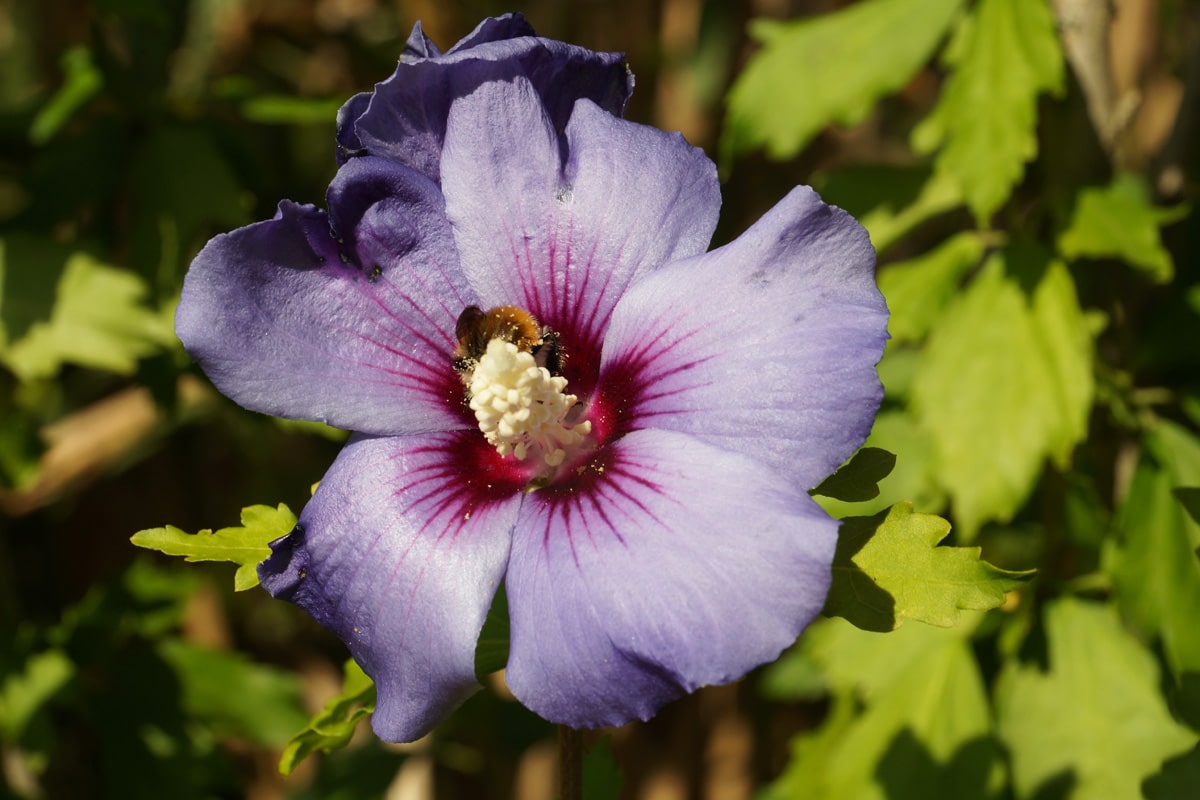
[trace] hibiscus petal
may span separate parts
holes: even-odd
[[[757,665],[774,659],[821,610],[829,583],[837,526],[807,495],[758,462],[674,432],[646,430],[631,433],[602,451],[596,461],[573,481],[534,492],[527,497],[514,536],[506,582],[511,618],[511,652],[506,675],[509,686],[523,704],[550,720],[579,728],[622,724],[634,718],[648,719],[664,702],[701,686],[733,681]]]
[[[684,432],[766,463],[808,490],[833,471],[864,442],[883,394],[875,368],[887,338],[887,307],[874,282],[874,252],[864,229],[844,211],[824,204],[811,188],[797,188],[734,243],[693,260],[668,266],[636,284],[618,303],[605,343],[594,418],[608,419],[617,429],[658,428]]]
[[[437,187],[419,175],[382,159],[359,158],[342,167],[330,188],[332,219],[314,207],[282,202],[276,217],[214,238],[198,255],[187,273],[175,331],[221,392],[251,410],[287,417],[318,420],[343,428],[385,434],[446,430],[470,425],[461,410],[461,383],[451,367],[455,321],[463,306],[473,301],[459,267]],[[331,223],[342,240],[341,246],[331,233]]]
[[[475,689],[474,650],[488,607],[503,575],[521,495],[499,459],[490,460],[480,437],[451,433],[413,437],[355,438],[344,448],[301,515],[296,530],[272,544],[273,554],[258,567],[262,585],[274,596],[293,601],[345,641],[355,659],[377,684],[378,700],[372,727],[387,741],[410,741],[423,735]],[[478,457],[497,466],[495,474],[463,475],[462,466]]]
[[[376,85],[369,105],[353,107],[354,115],[339,115],[337,140],[349,154],[364,152],[393,159],[437,180],[448,111],[454,99],[468,94],[484,83],[527,76],[546,105],[558,130],[564,129],[576,99],[589,98],[613,114],[622,114],[634,84],[621,53],[599,53],[566,43],[537,37],[520,13],[486,20],[470,34],[444,54],[416,27],[393,76]]]
[[[705,251],[715,225],[721,201],[715,168],[700,150],[689,145],[679,136],[612,117],[588,101],[578,101],[565,134],[566,159],[564,164],[557,135],[532,86],[525,80],[486,85],[452,106],[442,163],[443,190],[465,273],[487,304],[518,303],[565,337],[570,358],[594,356],[614,303],[637,276],[664,263]]]

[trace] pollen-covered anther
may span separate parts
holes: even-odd
[[[565,378],[551,375],[546,368],[538,366],[533,355],[502,339],[489,340],[486,351],[473,369],[468,385],[469,406],[475,414],[480,430],[501,455],[511,454],[520,461],[539,454],[551,468],[560,465],[566,457],[567,449],[581,442],[591,430],[590,420],[571,425],[564,420],[577,401],[576,396],[564,392],[567,382]]]

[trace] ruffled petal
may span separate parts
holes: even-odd
[[[779,655],[822,608],[829,583],[837,526],[807,495],[760,463],[668,431],[634,431],[609,447],[573,481],[529,494],[515,530],[506,581],[511,619],[511,649],[506,678],[519,700],[547,720],[576,727],[616,725],[653,715],[666,701],[704,685],[727,683]]]
[[[702,253],[710,242],[721,200],[715,166],[679,136],[618,119],[585,100],[578,102],[566,131],[564,163],[555,129],[528,80],[510,82],[489,84],[453,104],[443,157],[443,189],[465,273],[486,305],[519,304],[562,336],[570,359],[594,364],[613,304],[639,275],[669,261]]]
[[[687,432],[709,443],[762,461],[808,490],[829,474],[861,445],[869,432],[883,393],[875,368],[887,338],[887,307],[874,282],[874,252],[864,229],[844,211],[824,204],[811,188],[797,188],[734,243],[696,259],[671,265],[634,285],[617,304],[604,346],[598,394],[591,416],[616,429],[655,428]]]
[[[468,427],[473,423],[462,414],[462,385],[452,367],[455,321],[464,306],[475,301],[462,276],[436,185],[416,174],[383,159],[364,158],[351,161],[339,172],[330,189],[331,217],[313,207],[281,202],[277,217],[216,237],[198,254],[187,275],[175,328],[184,345],[222,392],[250,410],[293,418],[319,420],[338,427],[384,435]]]
[[[481,437],[450,433],[415,437],[355,438],[345,447],[320,484],[292,533],[272,544],[273,554],[258,567],[262,585],[274,596],[296,603],[346,642],[355,659],[377,684],[378,700],[372,726],[383,740],[408,742],[423,735],[475,690],[474,655],[476,642],[491,601],[503,575],[521,495],[504,465],[480,450]],[[476,465],[476,473],[464,473],[465,464],[493,464],[494,473]]]
[[[487,20],[443,55],[419,28],[415,28],[394,75],[376,86],[369,104],[355,107],[355,115],[339,115],[337,137],[343,157],[360,153],[383,156],[409,166],[437,181],[448,112],[453,101],[486,83],[523,76],[531,81],[560,132],[566,125],[576,99],[589,98],[616,116],[622,114],[634,85],[621,53],[600,53],[557,41],[538,38],[520,13]]]

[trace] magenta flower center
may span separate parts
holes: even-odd
[[[541,328],[528,312],[513,306],[498,307],[485,312],[472,305],[463,311],[456,327],[459,343],[453,363],[463,379],[467,403],[483,435],[500,456],[527,462],[535,474],[529,485],[534,489],[550,482],[558,468],[575,460],[574,455],[593,446],[588,442],[592,427],[590,420],[582,420],[577,396],[566,391],[568,379],[556,373],[559,358],[556,334]]]

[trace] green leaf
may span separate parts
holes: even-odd
[[[790,159],[830,122],[853,126],[864,120],[877,99],[904,86],[928,60],[961,5],[963,0],[865,0],[842,10],[812,18],[781,22],[760,19],[751,23],[750,35],[764,44],[762,50],[752,59],[733,86],[728,96],[729,110],[721,153],[726,160],[763,145],[773,159]]]
[[[1094,389],[1092,369],[1093,345],[1088,323],[1078,303],[1073,280],[1064,266],[1032,248],[1010,247],[993,255],[970,286],[948,308],[930,334],[915,376],[910,407],[922,429],[932,440],[939,482],[951,496],[959,534],[971,540],[984,520],[1009,520],[1031,491],[1047,456],[1061,468],[1068,464],[1075,444],[1084,437]]]
[[[241,110],[244,117],[253,122],[263,124],[318,124],[333,125],[344,98],[318,98],[287,95],[260,95],[248,99],[242,103]]]
[[[206,722],[218,735],[239,737],[268,746],[282,745],[294,731],[305,723],[306,715],[301,707],[299,677],[282,670],[252,663],[244,655],[234,652],[204,649],[178,639],[168,639],[158,643],[157,651],[173,669],[181,686],[183,707],[191,717]]]
[[[493,599],[476,644],[475,657],[475,675],[482,680],[485,676],[502,669],[507,665],[510,645],[510,620],[505,586],[501,584]]]
[[[374,712],[376,696],[374,683],[351,658],[345,662],[343,690],[339,695],[327,702],[323,710],[311,719],[306,727],[290,739],[281,756],[279,770],[282,775],[289,775],[299,763],[315,752],[327,752],[341,748],[348,744],[359,722]]]
[[[978,547],[937,547],[950,531],[950,524],[939,517],[914,512],[910,503],[900,503],[872,517],[851,517],[842,521],[833,567],[833,580],[824,611],[825,615],[843,617],[862,630],[884,632],[896,629],[909,618],[937,626],[950,627],[958,624],[962,610],[987,610],[1003,604],[1006,592],[1017,588],[1030,578],[1034,572],[1014,572],[1000,569],[980,560]]]
[[[86,47],[77,46],[68,49],[61,55],[60,62],[64,76],[64,83],[34,118],[29,134],[31,141],[37,145],[44,145],[63,127],[73,114],[81,108],[103,88],[103,75],[92,62],[91,53]]]
[[[76,253],[69,258],[57,284],[55,301],[48,320],[34,322],[23,336],[0,351],[0,360],[24,380],[53,377],[65,362],[128,375],[136,370],[138,359],[160,351],[176,343],[170,318],[161,312],[146,308],[142,303],[147,287],[137,275],[100,263],[85,253]]]
[[[1019,798],[1037,797],[1052,783],[1070,781],[1073,797],[1099,800],[1140,797],[1140,785],[1144,777],[1158,770],[1164,760],[1194,745],[1196,737],[1172,719],[1160,692],[1158,667],[1152,654],[1124,630],[1109,608],[1072,598],[1063,598],[1048,605],[1044,614],[1049,669],[1037,663],[1008,665],[998,681],[996,702],[999,732],[1011,755],[1014,787]]]
[[[1160,772],[1146,779],[1142,785],[1142,791],[1146,800],[1176,800],[1183,798],[1200,796],[1200,744],[1186,754],[1169,759],[1164,763]]]
[[[890,474],[896,463],[896,456],[892,453],[876,447],[863,447],[854,454],[851,459],[809,493],[849,502],[858,502],[873,499],[879,495],[879,482]]]
[[[616,800],[620,795],[622,776],[612,752],[610,736],[605,736],[590,747],[583,758],[581,779],[583,794],[589,800]]]
[[[1071,260],[1082,258],[1118,258],[1145,272],[1156,282],[1165,283],[1172,279],[1175,271],[1171,254],[1162,244],[1159,228],[1186,215],[1188,210],[1184,204],[1170,208],[1157,208],[1151,205],[1148,186],[1142,177],[1131,174],[1121,174],[1106,188],[1083,188],[1079,194],[1069,226],[1058,238],[1058,248],[1064,257]]]
[[[985,246],[982,237],[975,233],[968,232],[951,237],[936,248],[916,258],[887,265],[880,272],[878,278],[879,287],[887,301],[890,314],[889,331],[894,342],[918,341],[924,338],[946,307],[959,291],[960,284],[969,271],[979,264],[984,254]]]
[[[1003,776],[1002,761],[990,734],[990,714],[983,679],[963,629],[950,630],[911,625],[884,636],[859,630],[839,619],[825,619],[811,626],[801,641],[801,651],[819,665],[835,692],[831,711],[819,731],[798,736],[792,743],[792,758],[780,779],[762,795],[768,800],[864,798],[871,800],[938,797],[994,798]]]
[[[956,181],[981,226],[1003,204],[1023,174],[1025,164],[1037,154],[1036,124],[1038,95],[1044,92],[1062,92],[1064,67],[1055,24],[1047,0],[980,0],[972,15],[963,18],[943,59],[951,70],[934,111],[913,131],[913,147],[927,153],[941,148],[935,160],[935,171]]]
[[[76,672],[75,665],[65,653],[57,649],[51,649],[36,654],[29,658],[20,672],[8,675],[0,686],[0,731],[6,741],[18,742],[32,720],[46,704],[69,684]]]
[[[1119,543],[1107,554],[1106,565],[1118,590],[1117,598],[1123,613],[1147,632],[1161,636],[1168,662],[1177,676],[1189,671],[1200,672],[1200,563],[1194,553],[1200,545],[1200,523],[1193,519],[1173,492],[1176,488],[1200,485],[1200,440],[1188,430],[1165,420],[1144,435],[1144,454],[1136,469],[1118,519]]]
[[[130,538],[134,545],[176,556],[184,556],[188,562],[213,561],[233,562],[240,565],[235,575],[235,590],[242,591],[258,585],[257,564],[270,555],[269,542],[291,533],[296,523],[296,517],[286,505],[281,503],[276,509],[262,504],[244,508],[241,513],[242,525],[213,531],[203,530],[196,534],[190,534],[171,526],[140,531]]]
[[[1181,487],[1173,489],[1173,493],[1183,506],[1191,519],[1195,522],[1200,523],[1200,488],[1196,487]]]

